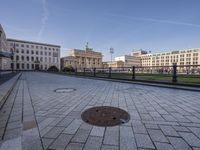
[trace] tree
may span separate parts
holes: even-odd
[[[62,71],[65,72],[75,72],[75,69],[71,66],[67,66],[65,67],[64,67]]]
[[[47,70],[47,71],[54,72],[58,72],[60,70],[55,66],[50,66]]]

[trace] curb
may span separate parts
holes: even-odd
[[[3,97],[0,102],[0,110],[1,110],[5,103],[10,94],[15,86],[20,77],[21,77],[22,73],[20,73],[15,76],[18,76],[10,88],[7,92]],[[14,75],[13,79],[15,77]],[[9,81],[8,79],[7,83]],[[12,79],[12,78],[11,77],[11,79]]]
[[[192,91],[196,92],[200,92],[200,88],[198,87],[184,86],[178,85],[166,84],[152,83],[148,82],[132,81],[124,80],[116,79],[112,79],[97,77],[87,76],[75,75],[63,74],[55,73],[51,73],[54,74],[68,76],[72,77],[83,78],[91,79],[96,80],[100,80],[114,82],[126,83],[131,84],[135,84],[149,86],[159,87],[164,88],[168,88],[181,90]],[[52,72],[48,72],[46,73],[50,73]]]

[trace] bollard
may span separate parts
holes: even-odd
[[[77,68],[75,68],[75,75],[77,75]]]
[[[109,76],[107,77],[111,78],[111,67],[109,67]]]
[[[96,68],[93,68],[93,75],[95,78],[96,74]]]
[[[173,65],[173,71],[172,82],[175,83],[177,82],[177,66],[175,62]]]
[[[133,66],[132,69],[132,80],[135,80],[135,66]]]
[[[83,68],[83,75],[85,75],[85,68]]]

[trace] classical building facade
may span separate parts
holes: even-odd
[[[77,68],[78,60],[78,59],[73,56],[65,56],[67,57],[62,57],[61,60],[61,69],[64,69],[64,67],[70,67]]]
[[[8,48],[8,45],[5,32],[3,29],[3,28],[0,23],[0,70],[10,70],[11,68],[11,62],[12,54]]]
[[[14,65],[14,70],[46,70],[50,67],[52,66],[56,66],[59,70],[60,68],[60,46],[56,45],[28,41],[12,39],[7,39],[8,45],[8,49],[14,53],[14,57],[13,61]]]
[[[83,68],[101,68],[102,66],[102,53],[93,51],[92,49],[86,47],[86,49],[84,50],[76,49],[72,49],[70,52],[70,56],[68,57],[63,58],[64,61],[61,61],[65,64],[61,66],[67,66],[71,65],[73,67],[78,69]]]

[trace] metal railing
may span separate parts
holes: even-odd
[[[122,79],[126,80],[130,80],[151,81],[165,82],[172,83],[185,83],[200,84],[200,65],[178,65],[174,64],[173,66],[140,66],[142,67],[134,66],[130,67],[110,68],[112,67],[106,68],[85,68],[77,69],[76,67],[75,71],[70,73],[71,74],[86,76],[100,77],[105,78]]]

